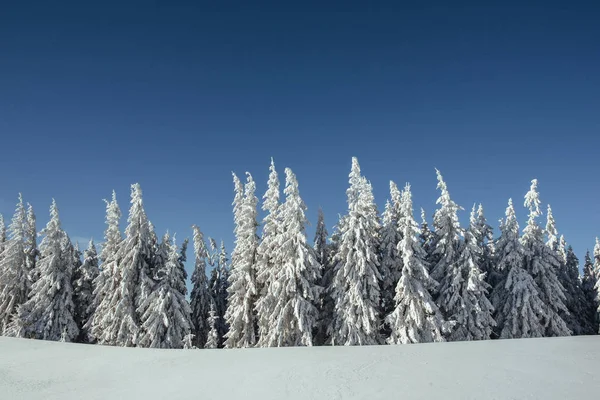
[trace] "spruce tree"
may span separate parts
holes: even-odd
[[[120,281],[119,272],[119,267],[120,263],[118,251],[123,239],[122,238],[119,226],[121,216],[121,212],[116,198],[116,194],[113,190],[111,202],[104,200],[106,207],[106,214],[105,218],[106,228],[104,235],[104,242],[99,257],[100,263],[100,272],[93,282],[93,304],[90,317],[84,328],[88,335],[87,340],[91,342],[97,342],[101,344],[114,344],[114,339],[110,336],[103,336],[104,332],[112,322],[113,314],[112,294],[117,290]]]
[[[544,233],[536,221],[541,214],[539,195],[537,188],[538,181],[534,179],[528,192],[525,197],[525,206],[529,208],[529,217],[521,240],[525,252],[524,257],[525,267],[533,277],[539,289],[539,296],[545,306],[542,323],[545,328],[545,336],[566,336],[572,334],[560,314],[569,312],[565,306],[566,298],[563,287],[558,278],[558,273],[561,263],[557,253],[544,243]]]
[[[24,244],[24,239],[26,228],[26,216],[25,209],[21,195],[19,193],[19,198],[14,215],[8,229],[8,238],[3,245],[3,251],[0,257],[0,333],[6,334],[6,330],[9,324],[15,315],[18,307],[27,301],[30,289],[30,273],[27,262]]]
[[[187,250],[189,243],[189,238],[186,238],[182,243],[179,253],[179,257],[178,259],[180,272],[183,278],[183,283],[182,287],[178,288],[179,291],[185,295],[187,295],[187,286],[186,281],[187,283],[188,276],[187,272],[185,268],[185,263],[187,260]]]
[[[209,328],[206,324],[211,301],[211,297],[208,288],[206,274],[206,259],[208,254],[203,234],[195,224],[193,227],[193,242],[195,254],[195,267],[192,276],[192,289],[190,297],[191,311],[191,317],[193,325],[193,333],[195,336],[195,345],[199,348],[203,348],[206,342]]]
[[[263,346],[273,347],[296,346],[313,346],[312,334],[317,325],[318,313],[317,305],[319,300],[321,289],[317,284],[321,277],[321,267],[317,261],[314,250],[307,242],[305,231],[306,220],[305,213],[306,207],[300,196],[296,177],[290,169],[285,168],[286,184],[284,192],[286,198],[280,209],[281,221],[281,246],[273,256],[274,264],[279,267],[273,276],[273,280],[265,289],[264,299],[267,306],[263,311],[269,313],[261,315],[269,324],[258,342]]]
[[[179,259],[180,255],[174,237],[169,244],[167,262],[156,274],[161,278],[157,285],[144,300],[138,309],[140,316],[141,333],[137,338],[137,345],[141,347],[172,349],[179,349],[184,347],[185,339],[191,332],[192,326],[190,306],[185,298],[185,294],[180,289],[185,283],[180,267]]]
[[[594,272],[596,281],[594,287],[596,294],[595,304],[596,306],[596,321],[600,320],[600,240],[596,237],[596,244],[594,248]],[[597,333],[600,334],[600,330],[598,330]]]
[[[314,248],[317,261],[321,267],[321,276],[320,285],[322,289],[319,304],[319,319],[317,331],[315,337],[315,345],[325,345],[327,342],[327,331],[333,320],[334,302],[330,292],[327,290],[331,285],[333,277],[333,269],[331,261],[331,246],[327,242],[328,232],[325,223],[323,211],[319,208],[316,228],[314,240]]]
[[[93,285],[99,273],[98,257],[94,241],[90,240],[88,246],[83,255],[84,261],[75,270],[73,276],[73,299],[75,307],[75,320],[80,331],[78,341],[83,342],[88,342],[88,334],[86,330],[90,318],[93,313],[94,299],[93,293],[94,289]]]
[[[387,201],[383,216],[382,222],[381,257],[381,262],[380,275],[381,273],[382,308],[384,315],[389,314],[395,307],[395,289],[400,278],[402,267],[402,260],[401,255],[398,251],[398,245],[401,240],[403,231],[401,226],[404,222],[400,212],[400,208],[401,194],[394,182],[390,180],[390,187],[391,201]]]
[[[229,329],[226,335],[225,348],[254,347],[257,342],[256,332],[257,328],[255,310],[255,303],[257,294],[256,275],[256,261],[258,244],[256,212],[257,200],[255,193],[255,184],[251,175],[247,172],[247,182],[244,188],[234,173],[234,185],[236,194],[234,200],[235,246],[231,259],[231,269],[229,277],[228,304],[225,319]]]
[[[568,245],[566,253],[566,261],[565,265],[566,269],[565,289],[568,294],[568,301],[567,306],[569,313],[566,320],[568,326],[575,335],[584,335],[592,329],[592,323],[586,318],[587,306],[587,300],[584,292],[582,288],[581,280],[579,272],[579,260],[574,253],[572,246]]]
[[[44,237],[40,245],[40,258],[36,267],[39,271],[39,277],[32,286],[30,295],[28,300],[18,308],[17,316],[11,323],[9,329],[11,336],[46,340],[71,342],[77,338],[79,331],[74,318],[73,289],[72,285],[73,261],[72,245],[66,233],[62,230],[56,203],[53,199],[50,209],[50,220],[41,233]]]
[[[492,295],[492,303],[495,308],[494,318],[497,323],[497,335],[500,339],[543,337],[546,329],[541,320],[546,317],[545,312],[547,308],[540,297],[539,289],[529,271],[524,268],[525,250],[520,240],[519,227],[511,198],[506,211],[506,218],[501,225],[501,234],[496,246],[496,263],[498,271],[502,274],[503,278],[494,289]]]
[[[501,279],[494,264],[495,254],[494,240],[493,233],[493,229],[487,222],[482,204],[479,204],[477,208],[477,219],[474,232],[476,236],[477,244],[482,251],[480,259],[480,270],[486,274],[484,279],[490,286],[492,289]]]
[[[262,237],[257,249],[256,278],[259,293],[256,300],[256,309],[258,329],[258,345],[262,347],[266,346],[267,338],[271,324],[269,317],[271,316],[273,304],[272,300],[268,294],[271,286],[275,280],[282,266],[278,264],[276,258],[282,244],[281,231],[280,200],[280,192],[279,179],[275,167],[273,159],[271,159],[270,172],[268,182],[268,187],[263,197],[263,204],[262,208],[266,213],[263,223]]]
[[[433,250],[431,247],[433,242],[433,233],[429,227],[427,220],[425,211],[422,207],[420,212],[421,218],[421,222],[419,238],[421,246],[427,256],[428,266],[429,269],[429,259],[431,254]]]
[[[461,237],[463,232],[459,224],[457,212],[461,209],[451,198],[440,172],[436,170],[438,182],[437,188],[441,190],[440,196],[436,203],[441,205],[434,215],[434,243],[432,276],[439,284],[436,293],[436,301],[445,318],[449,320],[459,313],[462,306],[461,291],[461,285],[466,277],[461,278],[462,268],[458,263],[458,259],[462,245]]]
[[[219,343],[220,339],[217,327],[218,316],[216,312],[216,307],[214,301],[211,301],[210,309],[206,325],[209,327],[208,337],[206,343],[204,347],[206,349],[215,349],[219,347]]]
[[[7,233],[4,218],[2,214],[0,214],[0,261],[4,250],[6,241],[7,241]]]
[[[598,292],[595,287],[596,282],[598,279],[594,270],[594,265],[589,250],[586,252],[583,270],[582,289],[585,299],[586,304],[585,311],[582,315],[582,318],[585,322],[586,329],[585,334],[590,335],[599,333],[599,323],[597,310],[598,306]]]
[[[380,225],[370,183],[362,176],[357,158],[353,158],[349,180],[350,186],[347,192],[348,212],[339,225],[339,247],[336,254],[334,278],[330,289],[335,302],[334,317],[329,333],[333,345],[373,345],[381,343],[379,332],[381,327],[380,308],[380,285],[381,277],[379,271],[380,261],[378,251],[380,244]]]
[[[433,300],[430,291],[436,287],[437,283],[429,275],[427,266],[426,255],[418,236],[419,228],[413,217],[412,195],[408,184],[403,192],[402,207],[405,218],[402,239],[398,246],[403,259],[403,266],[400,279],[397,285],[395,297],[396,306],[392,313],[385,318],[391,329],[391,333],[386,343],[393,344],[401,344],[444,341],[443,333],[447,328],[439,309]]]
[[[26,259],[27,269],[31,275],[30,278],[31,283],[37,279],[35,275],[37,258],[39,257],[39,253],[37,245],[37,237],[36,218],[33,207],[28,202],[27,207],[27,213],[25,221],[25,229],[24,242],[25,240],[24,250],[26,254]]]

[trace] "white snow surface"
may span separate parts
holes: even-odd
[[[594,398],[600,390],[600,336],[439,343],[390,346],[288,348],[213,350],[166,350],[108,347],[0,337],[0,398],[25,400],[166,399],[295,399],[545,399]]]

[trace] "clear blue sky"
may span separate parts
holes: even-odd
[[[497,2],[395,2],[399,7],[345,3],[334,7],[303,2],[287,10],[275,4],[262,9],[228,2],[219,9],[215,2],[49,2],[15,1],[3,4],[0,21],[0,210],[9,220],[19,191],[36,208],[40,230],[46,222],[52,196],[58,201],[64,226],[73,238],[102,237],[105,199],[115,189],[126,217],[130,183],[141,182],[148,214],[161,236],[167,228],[181,239],[191,234],[190,224],[198,224],[206,235],[232,243],[232,170],[241,175],[248,169],[258,182],[259,196],[264,193],[271,155],[281,174],[287,165],[296,172],[312,224],[321,204],[330,228],[345,209],[345,189],[352,155],[358,157],[365,175],[372,181],[380,210],[388,195],[388,180],[412,184],[416,207],[424,206],[431,218],[437,196],[434,166],[441,170],[456,201],[468,210],[474,202],[483,202],[489,219],[496,229],[509,197],[515,198],[519,220],[524,224],[526,212],[521,203],[532,178],[539,178],[542,202],[552,204],[559,229],[581,257],[600,232],[600,165],[600,6],[593,1]]]

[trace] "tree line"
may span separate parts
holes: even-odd
[[[529,213],[526,225],[521,232],[513,203],[510,199],[496,238],[480,204],[472,206],[468,227],[461,227],[457,214],[462,208],[453,201],[441,173],[436,170],[439,194],[431,228],[422,209],[420,224],[415,220],[410,184],[401,189],[390,181],[390,196],[382,213],[378,211],[370,182],[362,175],[357,158],[353,158],[347,194],[348,208],[329,235],[320,209],[314,242],[309,244],[305,229],[308,219],[295,174],[286,167],[283,195],[273,159],[261,207],[265,218],[259,223],[259,201],[253,176],[248,172],[244,183],[233,173],[234,193],[233,208],[235,245],[230,260],[224,245],[205,237],[197,225],[192,227],[194,262],[189,297],[187,291],[187,239],[179,246],[167,232],[160,241],[144,209],[140,184],[132,184],[129,214],[124,232],[120,228],[122,215],[115,193],[106,201],[105,235],[99,254],[92,240],[82,253],[61,226],[57,204],[52,201],[48,225],[38,233],[33,208],[20,197],[8,230],[0,215],[0,333],[13,337],[131,347],[172,348],[224,348],[332,345],[371,345],[597,334],[599,330],[600,244],[597,238],[592,257],[588,250],[580,276],[580,261],[557,230],[551,207],[547,205],[545,226],[541,226],[542,208],[536,179],[532,181],[523,203]]]

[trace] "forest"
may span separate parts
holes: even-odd
[[[457,215],[461,207],[453,201],[441,173],[437,171],[438,205],[430,224],[421,208],[420,221],[416,221],[410,183],[401,188],[390,181],[389,198],[380,214],[369,179],[362,175],[357,158],[353,158],[346,195],[348,208],[328,234],[323,213],[319,210],[314,241],[306,237],[307,216],[296,176],[289,167],[284,170],[284,189],[272,159],[267,189],[260,202],[252,175],[247,172],[244,180],[233,174],[234,249],[229,256],[223,244],[205,236],[198,226],[192,225],[193,271],[190,277],[186,271],[188,239],[179,244],[168,233],[159,239],[145,211],[140,184],[131,185],[130,206],[124,231],[121,210],[115,193],[106,201],[105,234],[99,250],[93,240],[82,252],[61,226],[58,207],[53,200],[47,225],[38,233],[35,211],[20,195],[10,225],[0,216],[0,334],[11,337],[141,348],[190,349],[343,345],[373,345],[586,335],[599,334],[600,240],[581,263],[557,228],[550,205],[542,205],[535,178],[522,203],[528,211],[527,223],[521,230],[512,198],[497,232],[487,223],[482,204],[472,207],[468,226],[461,226]]]

